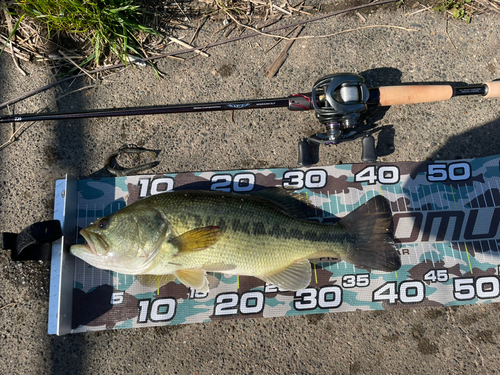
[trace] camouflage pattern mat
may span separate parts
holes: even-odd
[[[307,195],[311,204],[322,210],[311,209],[311,219],[334,222],[379,193],[390,200],[394,216],[395,232],[402,259],[402,269],[392,273],[359,269],[348,263],[331,259],[318,259],[312,262],[313,271],[310,287],[297,292],[284,292],[255,278],[209,274],[210,293],[200,293],[174,281],[158,289],[142,286],[134,277],[96,269],[78,259],[75,264],[73,298],[72,333],[100,330],[209,322],[213,320],[255,317],[270,317],[365,310],[374,310],[500,302],[500,255],[499,251],[500,195],[500,155],[478,159],[418,163],[414,162],[340,165],[324,167],[225,171],[109,178],[78,181],[77,224],[79,230],[98,218],[111,213],[143,197],[176,189],[207,189],[245,193],[265,187],[276,186],[296,190]],[[84,242],[79,236],[73,242]]]

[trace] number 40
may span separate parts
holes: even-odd
[[[355,182],[367,182],[369,185],[377,183],[377,181],[382,184],[395,184],[399,182],[400,178],[400,173],[398,167],[394,166],[381,166],[377,168],[376,166],[368,166],[364,168],[364,169],[354,175]]]

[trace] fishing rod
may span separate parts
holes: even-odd
[[[361,113],[372,107],[422,103],[447,100],[455,96],[480,95],[486,98],[500,97],[500,81],[457,87],[442,84],[385,86],[367,89],[364,78],[356,74],[348,73],[339,73],[323,77],[315,83],[310,93],[296,94],[280,98],[202,103],[98,110],[69,113],[25,114],[0,117],[0,123],[35,121],[80,119],[89,118],[150,115],[250,109],[263,108],[287,108],[292,111],[303,111],[314,110],[316,117],[326,128],[326,132],[303,138],[299,141],[299,166],[309,166],[314,163],[311,148],[322,144],[331,145],[362,138],[362,162],[374,162],[377,158],[373,133],[378,130],[374,130],[358,133],[356,129]]]

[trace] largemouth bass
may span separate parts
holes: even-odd
[[[71,245],[71,253],[95,267],[137,276],[142,283],[149,285],[166,284],[174,276],[182,283],[201,292],[207,292],[209,288],[206,272],[219,272],[229,274],[254,276],[288,291],[295,291],[306,288],[311,280],[311,268],[309,259],[324,257],[342,258],[358,267],[392,272],[399,269],[401,265],[400,257],[394,244],[392,214],[387,200],[381,196],[376,196],[333,225],[304,219],[304,203],[301,194],[293,194],[281,189],[267,189],[253,195],[243,195],[211,191],[181,191],[159,194],[138,201],[108,216],[99,219],[80,232],[88,243]]]

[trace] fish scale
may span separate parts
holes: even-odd
[[[319,252],[325,253],[325,256],[337,257],[349,247],[342,240],[347,234],[338,228],[296,218],[282,212],[276,204],[257,197],[249,197],[243,200],[238,196],[229,194],[212,194],[204,192],[192,193],[186,203],[181,205],[183,193],[160,195],[153,197],[157,207],[165,207],[165,214],[175,233],[185,233],[197,227],[195,217],[211,210],[211,215],[204,218],[203,226],[218,225],[223,232],[221,239],[211,248],[175,257],[174,262],[185,268],[195,268],[201,264],[222,263],[225,273],[263,275],[276,271],[276,264],[282,269],[297,259],[308,258]],[[238,265],[234,270],[227,270],[227,266]],[[237,229],[233,223],[244,220],[244,224],[237,225]],[[148,272],[155,273],[154,268]],[[337,242],[340,246],[335,246]]]
[[[300,203],[300,196],[276,188],[270,192],[276,195],[276,202],[269,199],[273,195],[266,191],[252,195],[242,195],[213,191],[182,191],[159,194],[140,200],[93,224],[81,232],[90,245],[73,245],[72,252],[97,267],[114,270],[111,266],[119,267],[120,272],[138,275],[159,275],[174,274],[182,283],[199,290],[209,290],[205,271],[254,276],[277,285],[284,290],[300,290],[310,283],[311,268],[308,259],[323,257],[341,258],[353,263],[357,266],[390,271],[398,269],[401,263],[393,241],[392,224],[392,215],[386,199],[378,195],[334,225],[326,224],[298,217],[292,206]],[[89,249],[95,252],[97,256],[89,255]]]

